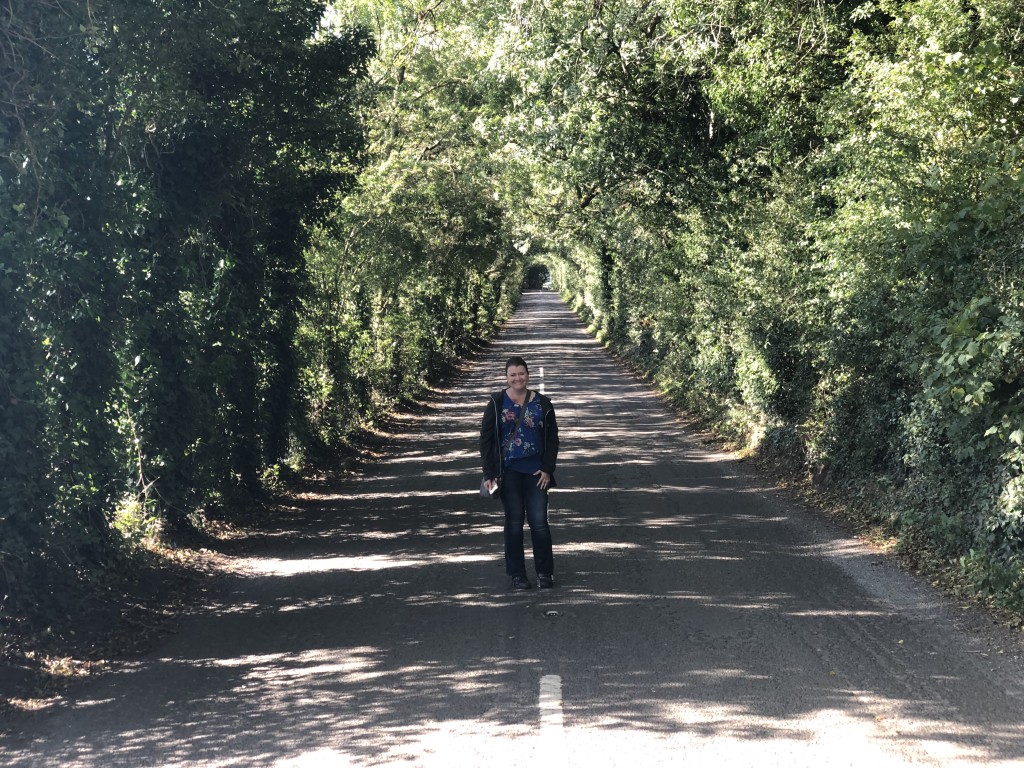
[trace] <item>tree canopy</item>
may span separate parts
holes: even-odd
[[[355,431],[419,391],[433,374],[488,336],[513,307],[525,280],[545,273],[593,330],[685,407],[739,440],[861,500],[865,510],[954,565],[1007,605],[1024,605],[1024,300],[1021,21],[1010,0],[836,2],[741,0],[430,0],[396,3],[367,0],[226,0],[222,3],[10,0],[0,24],[0,542],[7,613],[53,606],[63,587],[125,562],[140,539],[157,531],[188,533],[220,508],[258,497],[281,472],[330,462]]]

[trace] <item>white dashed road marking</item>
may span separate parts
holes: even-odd
[[[549,735],[560,733],[563,727],[562,694],[562,681],[559,675],[544,675],[540,680],[539,702],[540,722],[540,729],[542,734]]]

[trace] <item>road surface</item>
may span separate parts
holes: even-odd
[[[0,738],[3,766],[157,766],[310,768],[314,766],[587,766],[1007,766],[1024,764],[1024,681],[1020,658],[991,646],[984,633],[963,629],[963,610],[748,474],[734,457],[710,451],[680,425],[652,392],[622,371],[551,292],[527,292],[519,311],[491,348],[427,410],[399,422],[390,455],[360,477],[340,478],[300,500],[292,513],[249,541],[233,575],[154,652],[74,688],[63,705],[45,712],[16,715]],[[559,487],[551,496],[557,588],[510,593],[502,567],[500,506],[478,497],[477,435],[487,393],[502,386],[504,357],[522,353],[531,364],[532,385],[553,398],[562,430]]]

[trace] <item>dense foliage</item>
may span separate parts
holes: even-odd
[[[455,187],[444,183],[445,157],[473,147],[448,149],[430,164],[403,159],[418,148],[384,136],[389,124],[375,117],[402,94],[370,68],[378,45],[367,26],[331,23],[324,3],[301,0],[230,0],[214,4],[178,0],[62,2],[55,0],[11,0],[0,11],[0,307],[0,618],[32,614],[48,622],[130,564],[134,542],[156,532],[191,533],[213,509],[258,497],[280,468],[330,456],[358,428],[421,387],[426,373],[455,358],[469,339],[485,335],[515,301],[516,275],[498,277],[502,238],[479,174]]]
[[[504,126],[530,156],[533,199],[549,202],[552,210],[533,224],[563,291],[600,334],[647,370],[679,402],[760,449],[835,484],[847,484],[864,509],[973,575],[981,588],[1018,607],[1024,600],[1024,288],[1022,152],[1024,27],[1010,2],[839,2],[581,2],[515,3],[497,47],[506,52],[500,64],[519,87]]]
[[[645,370],[679,403],[761,450],[859,498],[865,510],[974,576],[979,587],[1010,604],[1024,604],[1024,290],[1022,153],[1024,28],[1010,0],[822,3],[803,0],[438,0],[403,4],[364,0],[91,1],[5,0],[0,18],[0,533],[5,610],[55,603],[40,597],[118,563],[131,539],[153,528],[188,532],[212,507],[257,495],[279,468],[330,460],[355,430],[409,395],[506,316],[530,267],[540,264],[594,331]]]

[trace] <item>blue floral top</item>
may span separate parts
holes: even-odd
[[[544,440],[542,425],[543,411],[538,398],[534,398],[527,405],[515,438],[507,450],[503,450],[503,461],[505,468],[524,473],[531,474],[540,469],[543,460]],[[503,398],[501,418],[501,446],[506,446],[522,407],[515,403],[506,392]]]

